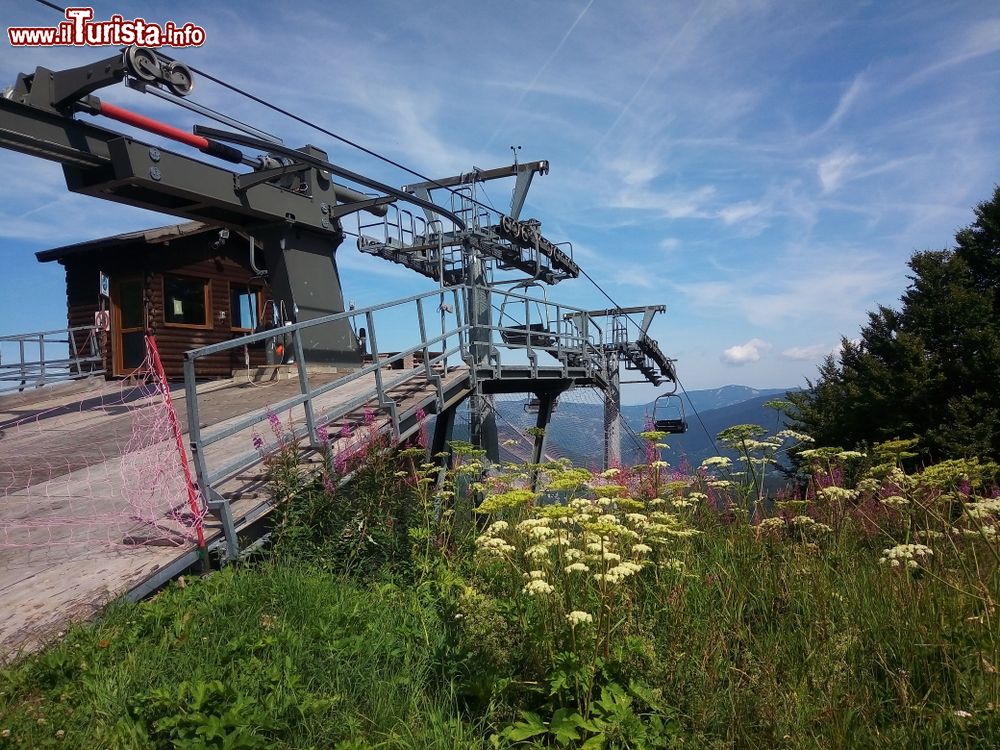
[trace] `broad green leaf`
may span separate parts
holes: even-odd
[[[565,745],[580,738],[578,729],[582,717],[578,714],[570,709],[566,708],[560,708],[554,713],[550,722],[550,731],[559,743]]]
[[[538,736],[549,731],[539,715],[533,712],[522,711],[521,714],[524,720],[516,723],[509,727],[505,732],[508,739],[515,741],[523,741]]]

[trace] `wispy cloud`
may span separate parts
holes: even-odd
[[[834,152],[822,159],[817,166],[817,174],[824,193],[834,192],[842,183],[848,179],[851,169],[861,161],[861,157],[855,153],[843,149]]]
[[[796,321],[820,320],[837,325],[851,325],[863,318],[863,311],[872,308],[877,301],[890,302],[901,286],[900,268],[896,263],[868,252],[845,248],[818,248],[806,255],[786,254],[771,260],[765,269],[748,269],[741,266],[719,278],[697,281],[671,282],[671,287],[683,295],[693,307],[706,313],[726,311],[755,326],[784,326]],[[772,271],[770,267],[781,268],[781,272]]]
[[[845,117],[869,87],[866,74],[863,72],[854,77],[839,99],[835,108],[829,117],[813,135],[817,136],[825,133],[835,128]]]
[[[1000,16],[974,21],[955,39],[942,46],[940,53],[934,62],[916,71],[898,83],[896,87],[896,91],[904,91],[918,84],[924,83],[935,75],[961,64],[1000,51]]]
[[[534,90],[537,83],[552,62],[558,55],[569,38],[588,12],[593,4],[594,0],[589,0],[563,34],[543,64],[536,72],[527,87],[522,90],[516,102],[506,112],[504,116],[484,146],[484,150],[487,150],[504,128],[509,118],[518,111],[526,96]]]
[[[731,225],[747,221],[760,216],[767,211],[767,207],[762,203],[751,201],[743,201],[727,206],[719,210],[717,214],[724,224]]]
[[[782,357],[791,360],[809,362],[815,362],[832,353],[835,349],[827,344],[813,344],[811,345],[791,347],[786,349],[781,352]]]
[[[713,186],[703,186],[693,190],[663,190],[640,187],[632,189],[624,189],[610,199],[609,206],[619,209],[649,211],[665,219],[707,218],[713,215],[710,205],[710,200],[716,192]]]

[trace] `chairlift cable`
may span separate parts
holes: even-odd
[[[52,9],[57,11],[65,17],[65,9],[58,5],[47,0],[35,0],[40,4],[48,7]]]
[[[429,183],[458,196],[457,191],[442,185],[435,180],[392,159],[306,119],[221,79],[193,65],[186,65],[191,71],[216,84],[304,125],[397,168],[425,182]],[[65,17],[65,9],[49,0],[34,0],[37,2],[59,12]],[[156,54],[171,63],[176,59],[158,50]],[[474,199],[466,197],[471,202],[483,208],[496,210]]]
[[[675,373],[675,381],[680,388],[687,400],[692,412],[698,420],[703,430],[711,443],[716,454],[720,453],[715,438],[710,434],[692,400],[679,378],[677,378]],[[587,271],[581,267],[581,272],[585,278],[591,282],[603,296],[617,308],[621,310],[621,305],[593,279]],[[623,313],[624,317],[634,325],[638,326],[634,319],[627,313]]]
[[[691,407],[692,411],[697,418],[702,428],[712,445],[716,455],[719,455],[719,449],[715,439],[709,432],[700,415],[694,406],[693,401],[681,382],[678,377],[676,381]]]
[[[399,169],[423,181],[445,190],[454,195],[458,195],[457,191],[442,185],[436,180],[362,145],[253,94],[237,86],[228,83],[199,68],[189,65],[191,71],[220,86],[301,124]],[[597,283],[589,273],[581,267],[580,272],[616,309],[622,309],[621,305]],[[678,378],[677,382],[688,399],[694,413],[714,446],[715,442],[709,433],[688,394]],[[48,0],[34,0],[40,4],[58,12],[65,17],[65,8]],[[479,207],[496,211],[496,209],[477,200],[465,197]],[[639,326],[629,314],[623,313],[624,317],[638,328]],[[169,61],[175,61],[171,57],[157,50],[158,55]]]

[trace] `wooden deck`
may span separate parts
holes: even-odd
[[[133,590],[195,549],[190,532],[170,509],[185,509],[186,498],[172,439],[136,446],[135,425],[156,415],[158,408],[147,392],[124,389],[121,383],[93,380],[0,398],[0,663],[55,638],[70,623],[91,618],[108,602]],[[199,422],[210,429],[222,427],[243,415],[298,394],[298,380],[286,379],[258,385],[219,380],[199,387]],[[313,405],[318,414],[370,394],[372,400],[331,426],[334,452],[349,450],[373,431],[388,429],[389,419],[375,404],[373,373],[325,394]],[[226,481],[218,490],[230,498],[236,520],[257,515],[267,506],[264,468],[259,464]],[[207,457],[215,467],[246,451],[255,433],[272,442],[267,422],[252,431],[242,431],[210,447]],[[437,402],[435,391],[423,378],[415,378],[390,393],[401,412]],[[468,372],[460,367],[443,376],[455,403],[467,394]],[[129,486],[135,478],[166,465],[175,476],[161,477],[147,487]],[[301,407],[279,415],[283,425],[301,426],[305,415]],[[172,393],[183,428],[187,429],[183,391]],[[207,517],[205,529],[210,539],[218,539],[221,533],[214,519]],[[341,376],[333,374],[309,375],[313,387]],[[141,495],[142,505],[137,511],[135,495]]]

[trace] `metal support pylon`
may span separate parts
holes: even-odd
[[[484,263],[480,252],[474,243],[468,241],[465,248],[470,282],[466,307],[470,325],[469,348],[472,360],[473,390],[470,400],[470,437],[472,444],[486,451],[487,458],[493,462],[499,462],[499,444],[493,398],[483,392],[483,383],[477,372],[491,368],[491,350],[492,309],[489,289],[487,282]]]
[[[538,393],[539,407],[536,422],[532,457],[531,484],[533,490],[537,490],[539,475],[538,465],[544,460],[548,434],[548,427],[558,395],[554,392]]]
[[[605,391],[604,424],[604,469],[617,467],[621,465],[621,444],[620,421],[621,408],[620,397],[620,374],[617,360],[609,357],[608,368],[608,385]]]

